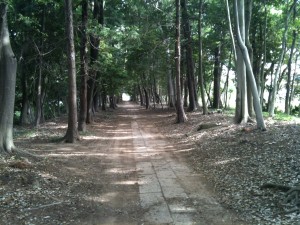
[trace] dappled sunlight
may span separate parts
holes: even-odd
[[[137,180],[125,180],[123,181],[119,181],[112,183],[115,185],[137,185],[138,184]]]
[[[214,162],[215,165],[223,165],[236,161],[241,159],[239,158],[231,158],[231,159],[216,161],[218,162]]]
[[[110,173],[115,174],[122,174],[135,172],[135,169],[124,169],[123,167],[121,168],[112,168],[105,170],[105,173],[108,174]]]
[[[74,152],[70,153],[54,153],[46,154],[43,156],[56,157],[60,157],[69,158],[77,156],[102,156],[106,156],[109,154],[103,153],[94,153],[78,152]]]
[[[122,136],[118,137],[118,136],[111,137],[107,137],[93,136],[85,136],[87,137],[83,137],[82,139],[87,140],[125,140],[132,139],[132,137],[130,136]]]
[[[194,148],[185,148],[187,149],[182,149],[175,151],[178,152],[189,152],[194,150]]]
[[[180,213],[191,213],[196,212],[196,209],[194,207],[190,207],[182,205],[170,205],[170,207],[173,212]]]
[[[47,173],[43,172],[45,173],[39,173],[39,175],[45,179],[49,180],[54,179],[52,180],[57,180],[58,178],[52,174]]]
[[[109,192],[104,194],[103,194],[99,196],[84,196],[85,200],[98,202],[103,203],[109,202],[116,197],[119,193],[117,192]]]

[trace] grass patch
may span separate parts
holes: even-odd
[[[93,136],[96,134],[94,132],[90,131],[87,130],[87,131],[82,132],[84,131],[79,131],[80,136]]]
[[[21,138],[30,138],[36,136],[36,129],[14,129],[14,137]]]
[[[300,118],[296,116],[286,114],[282,112],[276,112],[274,115],[273,119],[279,121],[288,121],[286,122],[292,121],[296,121],[300,122]],[[266,118],[270,117],[269,116],[269,113],[267,112],[263,112],[263,116]]]
[[[224,109],[223,112],[225,115],[234,116],[235,114],[235,109],[233,108],[226,108],[228,109]]]

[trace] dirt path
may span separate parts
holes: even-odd
[[[117,211],[121,215],[113,215],[106,218],[101,218],[101,224],[216,224],[235,224],[234,219],[231,214],[218,204],[206,189],[204,184],[201,183],[201,177],[191,171],[182,159],[176,157],[174,153],[179,150],[184,150],[190,146],[174,146],[160,134],[157,129],[153,124],[155,117],[151,118],[148,114],[143,115],[142,110],[137,106],[128,103],[119,107],[115,125],[112,130],[107,130],[107,134],[114,134],[110,139],[108,150],[104,160],[107,165],[105,174],[109,174],[113,177],[108,177],[107,189],[111,190],[101,196],[94,197],[93,202],[98,199]],[[90,146],[97,146],[97,144],[92,142]],[[132,215],[130,209],[135,209]]]
[[[44,180],[37,183],[37,191],[33,193],[28,201],[32,202],[20,208],[14,212],[0,210],[7,216],[2,216],[2,220],[9,224],[13,224],[17,221],[21,224],[78,224],[82,225],[99,224],[181,224],[185,225],[192,224],[206,225],[223,224],[244,224],[218,203],[202,182],[201,176],[192,172],[186,162],[178,152],[190,149],[188,144],[175,146],[159,133],[158,128],[153,124],[157,115],[147,113],[137,105],[127,103],[120,106],[112,118],[100,123],[96,123],[90,128],[91,133],[83,137],[82,141],[75,145],[48,144],[34,145],[36,152],[50,159],[40,175]],[[14,220],[10,221],[10,215]]]

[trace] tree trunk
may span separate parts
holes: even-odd
[[[11,47],[8,28],[7,21],[7,6],[5,3],[1,3],[0,6],[1,25],[0,44],[0,107],[0,154],[7,153],[11,153],[15,148],[13,141],[13,121],[14,111],[15,91],[16,79],[17,61]]]
[[[170,108],[174,108],[175,104],[175,93],[173,83],[172,74],[172,70],[170,67],[168,70],[168,91],[169,95],[167,96],[169,96],[168,101],[168,105]]]
[[[43,61],[44,41],[44,37],[41,37],[41,45],[40,50],[37,45],[35,45],[36,47],[37,52],[39,56],[39,69],[37,83],[37,89],[36,102],[35,121],[35,126],[38,127],[41,123],[45,122],[43,120],[42,114],[43,108],[42,110],[43,104],[43,95],[42,91],[43,87],[43,79],[44,81],[43,72]],[[41,25],[42,33],[46,32],[45,31],[45,8],[44,6],[41,21]]]
[[[195,86],[194,69],[193,54],[192,47],[192,43],[190,26],[187,9],[186,0],[181,0],[183,26],[185,41],[186,55],[186,59],[187,77],[189,93],[189,104],[188,111],[195,111],[197,110],[197,106],[195,93]]]
[[[267,16],[268,14],[266,4],[266,0],[263,1],[264,7],[264,23],[262,31],[262,37],[263,45],[262,49],[263,53],[263,61],[261,65],[259,78],[260,76],[260,82],[259,80],[260,87],[258,87],[258,93],[259,91],[261,105],[263,106],[264,102],[264,94],[266,77],[264,72],[265,70],[265,66],[267,62],[267,43],[266,45],[267,37]]]
[[[247,48],[251,64],[252,69],[253,67],[253,49],[249,39],[249,35],[251,19],[252,15],[253,0],[246,0],[245,9],[245,44]],[[251,91],[250,82],[251,82],[248,77],[251,75],[247,75],[247,94],[248,112],[249,116],[252,117],[253,115],[253,97]]]
[[[100,100],[100,95],[98,91],[96,91],[96,92],[93,99],[93,106],[94,112],[99,112]]]
[[[292,102],[294,95],[294,89],[295,89],[294,87],[296,75],[297,68],[298,64],[297,65],[299,55],[296,55],[296,58],[294,64],[294,70],[292,82],[291,87],[291,93],[289,97],[289,102],[290,110],[291,112],[291,106],[292,108],[291,103]]]
[[[26,74],[23,72],[24,60],[24,53],[27,49],[27,44],[25,44],[22,49],[20,58],[19,63],[19,73],[21,77],[21,82],[22,98],[22,102],[20,120],[20,124],[23,125],[28,125],[32,122],[31,119],[31,111],[29,99],[28,94],[28,86]]]
[[[87,101],[87,118],[86,122],[88,123],[92,123],[93,119],[92,120],[93,106],[93,99],[95,86],[95,82],[97,77],[97,70],[92,68],[94,67],[93,66],[98,58],[99,53],[100,39],[98,35],[99,34],[91,34],[90,37],[91,48],[90,51],[91,51],[90,56],[90,69],[91,67],[90,74],[90,79],[88,80]],[[103,5],[103,0],[94,0],[94,5],[93,18],[98,21],[99,24],[103,26],[104,22]]]
[[[79,139],[79,136],[77,128],[77,111],[76,88],[76,82],[75,51],[74,42],[73,23],[72,0],[65,0],[65,5],[66,27],[67,44],[68,68],[68,92],[69,90],[68,99],[69,112],[68,115],[68,126],[66,134],[64,138],[66,142],[70,143],[74,143],[75,141]]]
[[[290,54],[288,62],[288,69],[287,78],[286,89],[285,106],[285,112],[286,114],[290,114],[290,100],[289,102],[291,91],[291,82],[292,64],[292,60],[293,60],[295,44],[297,36],[296,30],[293,30],[293,38],[292,45],[290,50]]]
[[[243,15],[243,0],[238,1],[240,4],[237,3],[238,0],[235,0],[234,2],[236,10],[235,11],[237,34],[236,33],[238,44],[240,49],[246,66],[248,79],[249,80],[254,102],[254,107],[256,115],[257,124],[257,128],[262,130],[266,130],[260,103],[258,94],[255,80],[251,65],[251,63],[248,51],[246,46],[242,38],[240,30],[240,26],[238,17],[242,15]],[[243,24],[241,26],[243,29]]]
[[[246,71],[245,64],[241,50],[239,46],[238,45],[236,49],[237,51],[237,61],[236,65],[237,85],[237,96],[236,101],[235,118],[235,122],[237,123],[241,123],[243,124],[248,122],[248,116],[249,118],[248,111],[247,96],[247,92]],[[242,8],[241,13],[237,13],[238,8],[234,6],[234,10],[235,20],[236,24],[239,24],[240,28],[236,26],[236,34],[238,29],[239,29],[241,37],[244,42],[245,38],[245,31],[244,10],[244,1],[239,1],[239,7],[241,7]]]
[[[215,48],[215,57],[214,70],[213,72],[214,76],[214,80],[213,97],[213,108],[217,109],[220,108],[221,104],[220,100],[221,86],[220,87],[221,80],[220,61],[221,47],[219,44],[219,46]]]
[[[271,97],[269,104],[269,116],[272,117],[274,116],[275,106],[277,91],[277,87],[278,77],[280,73],[286,48],[287,35],[289,26],[289,19],[294,8],[296,6],[297,0],[294,0],[292,5],[289,10],[287,14],[285,22],[284,31],[282,38],[282,44],[281,51],[279,59],[277,63],[277,68],[276,66],[274,81],[273,85],[273,89]]]
[[[229,58],[228,66],[227,70],[226,79],[224,86],[224,94],[225,92],[224,99],[224,108],[226,109],[228,106],[228,91],[229,79],[229,75],[231,68],[232,60],[232,56],[233,50],[232,48]]]
[[[148,109],[149,109],[150,103],[149,92],[145,89],[147,88],[144,88],[145,100],[145,108]]]
[[[180,0],[176,0],[175,2],[176,6],[176,13],[175,28],[176,32],[175,37],[176,38],[175,43],[175,59],[176,79],[176,92],[177,90],[176,97],[177,95],[176,104],[176,123],[181,123],[186,122],[187,118],[184,111],[181,93],[180,76],[180,65],[181,59],[180,40],[180,32],[181,28],[180,23]]]
[[[202,48],[203,50],[202,41],[202,22],[203,4],[203,0],[200,0],[199,5],[198,31],[199,47],[199,84],[201,95],[202,107],[203,111],[203,115],[209,114],[208,113],[208,112],[205,95],[204,84],[203,65],[203,59]]]
[[[167,71],[168,69],[167,78],[168,96],[168,101],[167,103],[169,108],[174,108],[175,106],[175,92],[173,83],[172,70],[171,58],[169,46],[168,44],[168,48],[166,53],[167,57],[166,62],[168,66]]]
[[[87,27],[88,19],[88,0],[82,0],[81,5],[82,3],[82,13],[81,36],[80,57],[80,74],[81,78],[80,99],[80,108],[78,126],[78,130],[81,131],[85,132],[86,130],[87,105],[87,90],[88,68],[88,42],[87,33],[88,25]]]
[[[188,81],[186,80],[182,81],[185,83],[183,83],[184,87],[183,92],[184,90],[183,105],[184,107],[188,107],[188,98],[189,94],[188,87]]]
[[[138,89],[140,97],[140,105],[143,106],[144,104],[144,97],[143,92],[141,86],[142,85],[138,85]]]
[[[101,107],[102,111],[105,111],[106,110],[107,96],[106,92],[104,90],[101,95],[102,103],[101,102]]]

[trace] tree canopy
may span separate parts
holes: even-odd
[[[248,115],[253,118],[252,107],[253,101],[252,94],[238,97],[240,92],[239,87],[239,68],[234,56],[239,49],[236,32],[237,28],[234,14],[237,10],[234,6],[234,1],[230,1],[227,8],[226,1],[208,0],[181,0],[180,29],[181,36],[180,87],[175,86],[176,67],[175,62],[176,25],[175,21],[176,13],[175,1],[165,0],[125,1],[117,0],[107,1],[99,0],[87,1],[87,9],[83,7],[84,0],[73,0],[72,8],[74,16],[74,36],[77,86],[86,81],[87,97],[87,113],[94,113],[101,106],[105,111],[107,102],[113,108],[123,93],[128,93],[133,101],[138,101],[147,108],[152,104],[166,104],[174,108],[175,92],[181,89],[181,96],[186,107],[194,97],[199,106],[200,88],[203,84],[204,98],[208,107],[239,107],[239,100],[249,105],[237,114],[242,113],[247,122]],[[67,112],[67,60],[64,6],[63,2],[43,0],[34,1],[8,0],[8,21],[11,44],[18,62],[15,102],[15,123],[39,125],[45,120]],[[245,0],[241,13],[245,15],[245,29],[241,34],[241,38],[246,33],[245,45],[249,54],[249,61],[255,81],[260,107],[265,111],[269,110],[270,114],[281,110],[287,113],[297,112],[299,96],[298,87],[299,68],[298,64],[299,46],[298,35],[300,22],[298,14],[299,2],[294,0],[284,1],[259,1]],[[84,33],[86,37],[86,79],[82,81],[80,50],[83,44],[82,39]],[[87,17],[85,27],[82,17],[84,9]],[[251,89],[246,81],[244,91]],[[231,36],[229,22],[235,35]],[[283,108],[282,97],[286,102]],[[87,116],[87,123],[92,122]],[[245,121],[240,118],[238,122]]]

